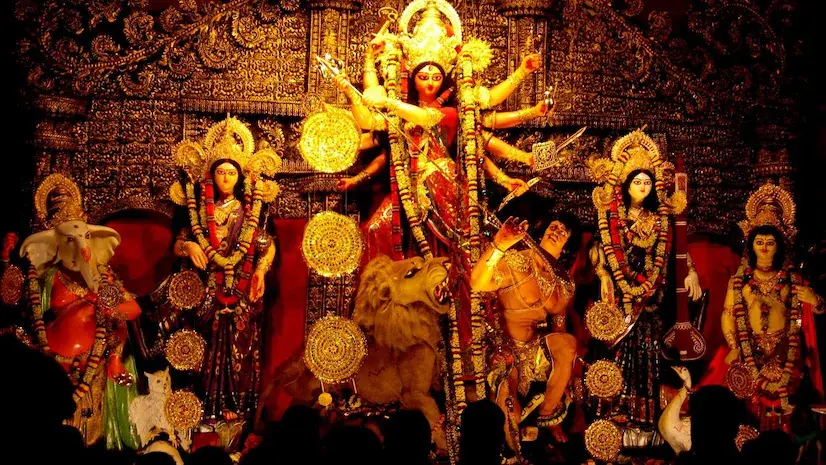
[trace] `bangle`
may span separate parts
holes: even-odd
[[[363,171],[359,173],[354,177],[354,182],[356,185],[360,184],[365,181],[370,179],[371,177],[372,176],[365,171]]]
[[[817,301],[816,303],[813,307],[813,311],[817,313],[824,313],[825,310],[826,312],[826,301],[824,301],[819,295],[815,297]]]
[[[737,348],[737,345],[735,336],[733,332],[729,332],[724,334],[724,337],[726,341],[729,348],[733,350]]]
[[[261,259],[257,265],[256,267],[256,271],[262,271],[266,273],[271,268],[272,262],[265,259]]]
[[[521,123],[525,124],[539,116],[539,115],[534,107],[529,107],[521,109],[516,113]]]
[[[509,189],[509,183],[510,177],[506,175],[503,171],[500,170],[500,171],[495,174],[493,178],[493,181],[498,184],[504,187]]]
[[[503,158],[516,161],[529,166],[532,154],[521,150],[513,146],[509,146],[503,154]]]
[[[491,254],[490,258],[486,262],[486,267],[489,269],[494,269],[497,265],[501,258],[504,256],[505,252],[500,249],[493,242],[492,244],[494,249]]]
[[[397,99],[388,99],[386,105],[387,109],[396,112],[398,109],[401,103],[401,101]]]
[[[528,76],[529,72],[525,70],[521,66],[505,80],[515,87],[517,86]]]
[[[181,242],[180,243],[178,247],[179,253],[184,256],[188,255],[187,254],[186,249],[185,251],[186,244],[190,242],[190,241],[185,240]]]

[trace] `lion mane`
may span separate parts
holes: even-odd
[[[411,259],[399,262],[395,262],[385,255],[380,255],[368,263],[362,275],[356,297],[353,320],[363,328],[374,338],[377,344],[401,352],[423,342],[435,348],[439,338],[438,314],[427,304],[429,300],[426,273],[419,273],[410,278],[405,277]],[[405,279],[419,279],[422,285],[412,286],[401,286]],[[401,295],[415,288],[418,295]]]

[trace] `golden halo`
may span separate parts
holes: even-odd
[[[620,394],[623,388],[623,381],[621,369],[614,362],[607,360],[599,360],[590,365],[587,370],[585,378],[585,383],[591,395],[602,398],[610,398]]]
[[[179,310],[189,309],[201,303],[205,295],[205,288],[197,272],[191,270],[187,270],[175,274],[171,279],[167,288],[167,293],[170,303]]]
[[[358,371],[367,353],[367,346],[365,336],[359,327],[352,320],[339,316],[329,315],[317,321],[311,328],[307,337],[304,359],[305,363],[312,373],[321,381],[325,383],[338,383],[352,378]]]
[[[354,271],[360,264],[363,246],[361,235],[356,221],[349,217],[333,212],[326,211],[316,214],[307,225],[305,231],[302,242],[302,254],[309,267],[321,276],[328,277],[337,277]]]
[[[599,340],[610,343],[615,341],[625,328],[625,318],[619,308],[614,304],[602,302],[595,302],[585,313],[586,325],[592,336]]]
[[[726,373],[725,377],[726,383],[731,391],[740,399],[747,399],[754,395],[755,389],[755,375],[751,369],[742,362],[736,361],[731,364]]]
[[[345,170],[353,165],[356,160],[361,139],[361,134],[350,112],[330,106],[325,105],[325,110],[313,114],[307,117],[302,126],[298,148],[303,158],[315,170],[326,173],[337,173]]]
[[[591,455],[598,460],[609,461],[613,460],[621,451],[623,434],[618,427],[608,420],[597,420],[588,427],[585,433],[585,442],[586,448]]]
[[[195,331],[190,329],[181,329],[172,334],[166,342],[165,351],[165,355],[171,366],[176,369],[182,371],[199,371],[202,365],[205,351],[206,343],[202,336]]]
[[[188,430],[197,426],[200,422],[202,414],[202,404],[196,395],[188,391],[179,390],[172,393],[167,399],[165,405],[165,411],[168,421],[175,429],[182,430]]]
[[[23,293],[23,285],[25,281],[25,278],[20,268],[14,265],[9,265],[4,271],[0,280],[0,295],[4,304],[11,306],[12,305],[16,305],[21,298]]]

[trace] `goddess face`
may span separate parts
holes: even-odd
[[[549,224],[544,233],[540,242],[540,247],[556,258],[559,258],[570,236],[571,232],[561,221],[555,220]]]
[[[775,255],[777,253],[778,247],[777,242],[774,236],[770,234],[756,234],[752,247],[754,252],[756,255],[758,262],[763,262],[772,263]]]
[[[224,196],[232,195],[235,187],[238,181],[239,175],[237,168],[231,163],[225,162],[218,166],[215,170],[213,180],[218,192]]]
[[[646,173],[638,173],[633,179],[629,186],[629,193],[633,205],[637,205],[641,204],[651,191],[652,187],[652,180]]]
[[[430,102],[436,99],[438,93],[442,85],[444,77],[441,71],[436,66],[428,65],[418,71],[414,78],[414,84],[419,96],[419,99],[426,102]]]

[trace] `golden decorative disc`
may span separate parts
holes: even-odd
[[[188,391],[179,390],[173,392],[167,399],[165,405],[165,411],[168,421],[175,429],[182,430],[188,430],[197,426],[200,422],[202,414],[202,404],[196,395]]]
[[[325,105],[325,110],[313,114],[307,117],[302,126],[301,135],[298,146],[301,154],[305,161],[315,170],[326,173],[337,173],[345,170],[353,165],[356,160],[361,140],[361,133],[357,126],[351,113],[347,111],[327,105]]]
[[[167,293],[169,300],[177,309],[182,310],[191,308],[201,303],[205,295],[205,288],[197,272],[190,270],[186,270],[175,274],[171,279],[167,289]]]
[[[614,362],[607,360],[599,360],[589,366],[585,378],[585,383],[590,394],[602,398],[610,398],[620,394],[623,388],[623,381],[621,369]]]
[[[755,391],[755,372],[742,362],[736,361],[731,364],[726,373],[725,377],[726,383],[731,391],[739,398],[744,399],[752,397]]]
[[[354,271],[360,264],[363,246],[360,232],[356,221],[349,217],[333,212],[327,211],[316,214],[309,222],[306,227],[302,242],[302,254],[309,267],[321,276],[328,277],[338,277]]]
[[[735,441],[738,451],[742,451],[744,444],[749,441],[755,439],[759,436],[759,432],[756,428],[746,425],[740,425]]]
[[[120,287],[111,283],[105,282],[100,285],[97,292],[97,300],[100,307],[111,311],[118,307],[123,301],[123,294]]]
[[[352,320],[339,316],[329,315],[315,322],[308,333],[304,357],[305,363],[311,372],[323,383],[338,383],[352,378],[358,371],[367,353],[367,346],[365,337],[361,329]]]
[[[607,420],[597,420],[588,427],[585,433],[585,444],[588,451],[594,458],[604,461],[611,461],[621,452],[623,434],[619,428],[611,422]]]
[[[333,399],[331,395],[332,394],[326,393],[328,392],[323,392],[323,393],[319,395],[318,400],[319,405],[323,406],[321,407],[326,407],[332,404]]]
[[[172,334],[166,342],[165,351],[165,355],[171,366],[176,369],[182,371],[197,371],[201,368],[205,351],[206,343],[202,336],[195,331],[190,329],[181,329]]]
[[[604,342],[614,342],[618,336],[622,333],[625,328],[625,321],[622,311],[615,305],[610,303],[596,302],[587,310],[585,315],[586,325],[592,336]]]
[[[23,293],[23,285],[25,281],[25,278],[21,270],[16,265],[9,265],[4,271],[0,280],[0,296],[4,304],[9,305],[16,305],[21,298]]]

